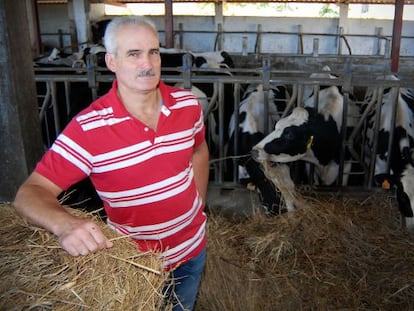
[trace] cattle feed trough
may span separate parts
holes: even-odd
[[[345,68],[335,68],[331,71],[338,76],[334,78],[309,77],[311,73],[324,71],[313,67],[308,70],[276,70],[271,64],[263,62],[263,67],[249,68],[237,68],[237,61],[236,68],[214,69],[207,74],[206,70],[187,66],[171,68],[163,68],[162,79],[169,84],[181,83],[186,88],[204,84],[214,84],[214,91],[207,98],[208,106],[205,117],[207,127],[212,126],[213,119],[217,124],[217,131],[209,131],[208,138],[210,148],[217,151],[211,155],[211,185],[228,189],[241,187],[237,163],[246,153],[240,151],[245,147],[240,136],[236,133],[231,143],[233,151],[231,158],[234,164],[232,170],[226,163],[228,156],[229,140],[227,127],[229,126],[231,113],[235,112],[234,124],[242,124],[239,115],[243,94],[249,85],[263,85],[263,110],[267,116],[272,109],[269,95],[272,91],[272,87],[283,85],[290,95],[283,110],[279,112],[277,119],[268,121],[271,128],[278,119],[288,116],[295,107],[302,107],[305,96],[304,91],[309,86],[314,92],[315,98],[319,98],[327,85],[337,86],[344,90],[344,126],[352,124],[345,136],[342,128],[340,139],[341,147],[337,181],[329,187],[316,186],[312,178],[310,183],[316,190],[337,191],[375,191],[379,189],[375,183],[373,166],[375,145],[370,150],[359,146],[368,139],[364,130],[368,116],[368,111],[349,109],[352,90],[356,90],[354,103],[358,108],[366,105],[377,106],[379,101],[370,102],[363,96],[368,88],[376,89],[379,95],[386,86],[411,87],[412,76],[406,75],[397,81],[389,81],[377,80],[372,72],[365,72],[365,67],[354,64]],[[68,115],[76,113],[71,101],[76,95],[73,86],[77,84],[90,93],[87,100],[82,101],[85,105],[102,94],[112,82],[114,76],[105,69],[92,64],[85,69],[55,68],[35,68],[36,84],[49,87],[43,100],[39,99],[39,112],[42,118],[43,131],[49,131],[50,137],[45,139],[45,147],[49,146],[68,120]],[[359,171],[347,173],[347,162],[359,165]],[[309,182],[298,178],[293,173],[292,177],[297,187]],[[230,100],[226,98],[226,85],[232,90]],[[351,185],[342,181],[349,179],[358,180]],[[374,130],[374,140],[380,134]],[[60,111],[64,111],[65,117],[61,118]],[[297,168],[293,166],[291,171],[295,172]],[[49,126],[46,130],[46,122]]]

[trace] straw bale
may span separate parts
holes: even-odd
[[[69,208],[67,209],[81,217],[95,218],[105,235],[113,241],[115,247],[86,256],[72,257],[60,248],[55,237],[46,231],[30,225],[21,219],[15,212],[14,208],[8,204],[1,204],[0,209],[0,310],[155,310],[159,310],[162,300],[161,290],[167,277],[158,255],[154,253],[143,253],[138,251],[134,242],[129,238],[120,236],[93,214]]]
[[[414,237],[402,227],[396,203],[392,192],[364,193],[303,193],[300,199],[307,203],[307,207],[273,217],[268,217],[258,214],[243,222],[233,222],[217,215],[209,214],[208,232],[209,240],[206,270],[202,280],[199,299],[196,311],[219,310],[233,311],[278,310],[414,310]]]

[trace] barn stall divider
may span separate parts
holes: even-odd
[[[339,86],[343,95],[344,107],[342,129],[342,138],[338,177],[335,185],[323,189],[357,189],[371,190],[375,185],[374,180],[376,149],[378,147],[378,122],[382,97],[384,89],[414,87],[412,74],[404,72],[398,80],[387,81],[385,77],[388,73],[383,63],[366,71],[366,64],[357,62],[351,57],[341,58],[342,62],[328,57],[309,58],[305,61],[308,65],[298,66],[306,69],[278,69],[281,57],[270,55],[261,58],[261,66],[253,68],[211,69],[195,69],[187,65],[182,67],[162,69],[162,79],[168,84],[180,83],[189,90],[193,86],[209,85],[213,92],[207,97],[208,105],[205,116],[207,128],[207,138],[211,151],[211,183],[216,186],[237,187],[239,183],[238,159],[250,155],[239,153],[241,143],[237,131],[231,146],[234,152],[230,157],[227,153],[229,146],[228,123],[230,119],[228,114],[234,113],[235,124],[239,124],[239,106],[247,85],[263,85],[263,115],[265,135],[273,128],[274,124],[269,124],[269,103],[269,92],[272,86],[285,86],[289,92],[284,111],[278,111],[272,120],[277,120],[288,115],[294,107],[303,106],[305,89],[311,89],[315,95],[314,100],[317,107],[319,91],[330,86]],[[35,77],[38,94],[38,103],[45,148],[49,147],[66,124],[78,111],[103,94],[110,88],[114,75],[105,68],[96,66],[92,57],[85,68],[49,68],[43,67],[35,68]],[[370,150],[361,146],[366,142],[365,131],[367,116],[371,108],[375,108],[377,126],[374,132],[374,148]],[[322,65],[334,63],[330,72],[335,75],[335,79],[318,77],[318,73],[323,73]],[[368,88],[374,88],[376,95],[366,102],[365,93]],[[342,185],[344,177],[348,180],[351,176],[358,182]],[[348,109],[351,101],[354,107],[369,107],[363,111],[359,109]],[[357,170],[345,172],[344,166],[355,166]],[[390,122],[395,122],[395,109]],[[213,128],[212,120],[217,123],[217,128]],[[387,144],[390,153],[392,140]],[[310,66],[309,59],[314,61]],[[290,63],[287,58],[285,65]],[[309,182],[313,184],[313,178]]]

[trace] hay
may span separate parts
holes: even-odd
[[[104,234],[114,242],[114,247],[86,256],[72,257],[60,248],[55,237],[46,231],[29,225],[16,215],[13,206],[4,204],[0,208],[0,273],[1,277],[0,292],[0,310],[149,310],[159,310],[162,300],[161,291],[167,276],[163,271],[161,262],[157,254],[151,253],[139,253],[136,248],[136,244],[129,238],[121,238],[94,215],[77,210],[68,209],[81,217],[90,217],[96,220]]]
[[[370,194],[301,194],[308,203],[308,207],[271,218],[258,215],[242,223],[235,223],[215,215],[209,215],[208,233],[209,237],[207,267],[201,284],[200,295],[196,311],[219,310],[233,311],[284,310],[414,310],[414,238],[401,227],[398,209],[391,193],[380,193]]]
[[[281,194],[282,203],[282,208],[284,208],[288,211],[292,211],[296,208],[302,208],[307,206],[306,201],[302,197],[300,193],[296,189],[296,187],[290,175],[290,170],[288,165],[280,163],[277,164],[273,163],[273,164],[268,161],[262,161],[260,163],[264,173],[269,180],[275,185],[275,189],[279,190]]]

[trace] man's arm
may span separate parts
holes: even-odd
[[[63,249],[73,256],[86,255],[102,249],[112,247],[112,243],[104,235],[97,224],[91,220],[81,219],[68,213],[58,201],[57,196],[63,191],[59,187],[48,179],[39,174],[34,171],[22,185],[17,192],[14,205],[18,213],[30,222],[47,230],[57,236]]]
[[[207,190],[208,186],[209,174],[209,152],[208,147],[206,141],[204,141],[194,149],[192,160],[193,164],[194,174],[195,181],[197,189],[200,194],[202,198],[204,203],[206,202]]]

